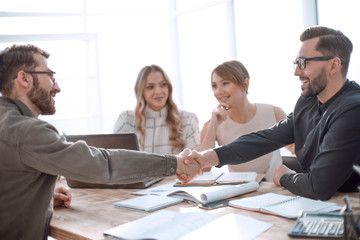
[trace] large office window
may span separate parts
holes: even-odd
[[[57,112],[54,116],[40,116],[40,118],[47,120],[54,124],[61,133],[84,132],[102,132],[102,112],[100,86],[100,80],[98,68],[98,37],[96,33],[89,33],[84,31],[85,21],[81,14],[82,10],[82,1],[74,1],[70,0],[60,1],[15,1],[2,2],[2,13],[0,13],[0,24],[2,27],[0,38],[0,50],[13,44],[32,44],[36,45],[50,53],[49,64],[50,68],[57,72],[57,79],[60,85],[62,92],[55,97],[56,102]]]
[[[212,70],[218,65],[225,61],[236,59],[242,62],[249,71],[250,79],[249,98],[254,102],[270,103],[282,107],[287,113],[291,112],[300,91],[298,81],[293,76],[292,60],[296,57],[298,42],[298,37],[303,28],[301,5],[301,1],[276,1],[259,0],[255,1],[224,1],[206,5],[202,8],[195,6],[193,10],[184,13],[179,16],[179,28],[180,50],[184,103],[186,108],[197,113],[201,122],[209,120],[212,109],[216,107],[218,103],[212,93],[210,79]],[[279,9],[287,9],[285,11]]]
[[[32,43],[38,45],[51,53],[49,64],[56,72],[62,92],[56,96],[57,113],[52,116],[42,116],[41,118],[53,123],[61,133],[73,134],[84,133],[111,133],[119,112],[135,108],[134,84],[138,73],[143,66],[150,64],[158,64],[166,71],[173,83],[175,101],[181,109],[194,112],[199,116],[201,126],[210,116],[212,110],[217,104],[210,86],[210,74],[215,67],[225,61],[237,59],[244,63],[250,74],[249,99],[254,102],[272,103],[283,108],[287,113],[291,112],[300,92],[299,80],[293,76],[292,62],[296,56],[300,42],[299,37],[308,16],[303,14],[303,3],[316,4],[317,1],[259,0],[105,0],[66,0],[58,1],[36,0],[15,0],[2,2],[0,17],[0,50],[15,43]],[[341,5],[342,11],[332,12],[340,7],[333,1],[325,2],[318,0],[319,21],[341,29],[352,38],[354,43],[359,42],[359,33],[355,26],[357,13],[348,13],[355,8],[356,1],[347,0]],[[359,62],[358,56],[353,56],[349,77],[355,79],[359,78],[359,70],[352,67]]]
[[[287,114],[292,111],[300,92],[299,79],[293,76],[294,71],[292,63],[296,56],[299,44],[299,36],[304,27],[303,22],[301,1],[294,1],[280,0],[274,1],[259,0],[255,1],[236,1],[235,7],[237,50],[237,58],[247,66],[250,76],[249,98],[255,102],[269,103],[282,107]]]
[[[340,29],[345,35],[349,37],[352,42],[354,46],[353,52],[351,57],[351,61],[349,67],[348,76],[349,80],[354,80],[360,83],[360,70],[358,66],[360,65],[360,28],[355,27],[356,23],[360,22],[360,16],[358,10],[358,0],[343,0],[340,5],[339,2],[335,0],[318,0],[319,20],[319,24],[331,27],[336,29]]]

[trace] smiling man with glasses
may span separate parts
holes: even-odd
[[[25,73],[36,74],[44,74],[48,75],[48,76],[51,80],[53,83],[54,85],[56,82],[56,73],[50,70],[48,71],[25,71]]]
[[[306,62],[309,61],[326,61],[334,58],[334,56],[318,56],[320,57],[316,57],[306,58],[300,57],[294,61],[294,67],[295,69],[297,65],[301,70],[304,70],[306,67]]]
[[[201,172],[200,165],[194,161],[190,167],[183,164],[185,157],[190,154],[190,150],[186,149],[178,155],[162,155],[119,149],[101,149],[90,147],[82,140],[75,143],[66,141],[65,137],[60,135],[54,126],[37,118],[40,115],[56,113],[54,96],[61,91],[55,77],[55,73],[47,67],[47,61],[49,54],[33,45],[14,45],[0,52],[0,91],[2,95],[0,99],[0,220],[0,239],[20,239],[24,240],[41,239],[46,239],[50,231],[50,224],[53,206],[70,206],[71,196],[67,189],[54,189],[57,177],[59,175],[83,182],[113,184],[123,184],[175,175],[186,183]]]
[[[360,177],[353,171],[353,164],[360,165],[360,87],[356,82],[347,80],[347,75],[351,53],[353,48],[351,41],[341,32],[333,29],[321,26],[314,26],[306,29],[300,37],[302,45],[294,62],[295,69],[294,73],[300,80],[302,93],[296,104],[294,110],[288,117],[272,127],[240,137],[231,143],[214,149],[198,153],[194,150],[188,159],[195,159],[202,167],[221,166],[228,164],[238,164],[246,162],[285,146],[294,143],[296,156],[302,168],[302,172],[298,173],[281,164],[275,171],[273,182],[284,187],[294,194],[310,198],[325,200],[331,198],[336,191],[358,191],[357,187],[360,183]]]

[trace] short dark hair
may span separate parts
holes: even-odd
[[[342,73],[345,78],[348,71],[351,53],[352,53],[353,47],[352,43],[349,38],[344,35],[341,31],[330,28],[323,26],[312,26],[304,30],[300,37],[301,42],[314,38],[319,37],[319,42],[317,43],[316,50],[327,56],[332,56],[339,57],[342,62]]]
[[[4,96],[10,95],[14,84],[13,79],[21,69],[27,70],[33,70],[39,63],[34,59],[34,54],[39,54],[47,59],[51,55],[40,48],[30,44],[25,45],[15,45],[8,47],[4,50],[0,52],[0,91]]]

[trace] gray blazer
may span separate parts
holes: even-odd
[[[116,183],[120,184],[136,182],[143,180],[174,175],[177,167],[176,157],[172,155],[160,155],[128,150],[109,150],[90,147],[83,142],[71,143],[66,141],[64,137],[60,136],[56,128],[48,123],[37,118],[26,105],[20,101],[0,96],[0,212],[0,239],[46,239],[49,232],[49,224],[51,219],[53,207],[52,205],[54,188],[58,174],[76,180],[97,183]]]

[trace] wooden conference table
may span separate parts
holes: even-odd
[[[67,239],[75,239],[79,240],[86,239],[105,239],[102,232],[111,228],[145,216],[150,213],[140,211],[117,208],[113,207],[114,202],[131,198],[137,197],[131,193],[140,189],[75,189],[71,189],[72,195],[72,201],[71,208],[60,207],[55,209],[53,218],[51,222],[51,231],[50,235],[58,240]],[[226,207],[210,210],[203,210],[192,204],[184,202],[179,204],[167,207],[166,210],[179,212],[206,211],[214,215],[218,218],[229,213],[239,214],[255,218],[256,219],[273,223],[272,227],[257,237],[256,239],[292,239],[287,234],[293,225],[295,220],[254,212],[238,209],[231,207]],[[240,196],[243,197],[249,197],[271,192],[281,194],[293,196],[290,192],[281,187],[269,182],[261,182],[260,187],[257,191]],[[353,206],[358,206],[359,202],[359,193],[353,193],[343,194],[337,193],[328,201],[335,202],[341,206],[344,205],[343,196],[348,195]],[[172,182],[176,179],[172,177],[165,179],[154,185],[155,186]],[[65,179],[58,180],[58,185],[67,186]]]

